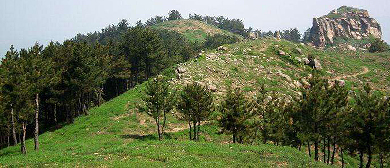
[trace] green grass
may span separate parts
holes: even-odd
[[[221,34],[225,35],[238,37],[240,39],[244,39],[239,35],[237,35],[232,33],[225,30],[220,29],[216,27],[196,20],[182,19],[183,20],[179,20],[167,21],[153,26],[153,28],[162,29],[172,30],[182,34],[190,41],[193,42],[197,42],[201,43],[205,42],[207,36],[210,35]]]
[[[316,162],[305,154],[293,148],[270,145],[248,145],[226,144],[230,139],[229,135],[220,134],[218,126],[202,126],[200,142],[187,141],[188,136],[186,130],[166,134],[164,141],[158,141],[154,131],[154,124],[148,123],[144,126],[139,124],[137,117],[133,112],[135,103],[139,101],[144,85],[140,85],[128,92],[98,107],[91,109],[89,115],[78,117],[73,124],[66,125],[57,130],[40,134],[40,151],[34,151],[33,139],[27,140],[27,155],[22,155],[19,151],[19,146],[10,147],[0,150],[0,167],[90,167],[205,167],[274,167],[278,166],[289,167],[323,167],[323,164]],[[182,122],[169,115],[169,124],[182,124]]]

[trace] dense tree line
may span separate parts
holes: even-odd
[[[169,13],[169,17],[156,17],[149,20],[145,23],[138,21],[135,26],[129,26],[128,20],[122,20],[116,25],[110,25],[99,32],[89,33],[85,35],[79,34],[75,37],[62,43],[52,42],[45,47],[36,43],[32,48],[16,51],[12,46],[0,63],[0,148],[20,143],[22,153],[26,153],[25,138],[34,137],[35,141],[35,149],[39,150],[39,134],[52,127],[64,123],[72,123],[75,117],[82,115],[88,115],[88,109],[101,104],[105,101],[115,97],[138,84],[156,75],[164,69],[195,57],[201,49],[217,47],[222,44],[235,42],[238,40],[227,37],[207,37],[208,45],[190,42],[182,35],[173,31],[152,28],[150,25],[167,20],[174,20],[181,19],[181,14],[174,10]],[[160,109],[154,112],[146,109],[154,118],[160,121]],[[166,108],[164,112],[160,134],[164,132]]]
[[[35,140],[35,149],[39,150],[39,133],[61,123],[72,123],[75,117],[82,115],[86,115],[89,108],[101,104],[105,101],[117,96],[134,86],[156,75],[162,70],[173,65],[193,58],[202,47],[188,42],[185,37],[172,31],[158,30],[139,24],[133,27],[129,26],[126,20],[122,20],[117,26],[110,26],[102,30],[102,32],[76,36],[73,40],[67,40],[62,43],[56,43],[52,42],[45,47],[36,43],[32,48],[16,51],[12,46],[0,63],[0,146],[6,146],[20,144],[22,152],[26,154],[25,139],[33,136]]]
[[[231,19],[221,16],[216,17],[210,16],[204,16],[197,14],[190,14],[189,17],[189,19],[198,20],[204,22],[208,24],[213,25],[221,29],[226,30],[233,33],[241,35],[246,38],[249,37],[249,33],[250,33],[252,29],[251,28],[247,29],[246,30],[243,21],[239,19]]]
[[[290,28],[290,29],[279,31],[271,32],[273,31],[263,32],[260,30],[256,30],[252,31],[254,38],[264,38],[275,37],[279,36],[278,38],[284,39],[293,42],[297,43],[303,41],[302,36],[302,35],[297,28]]]
[[[361,89],[353,91],[349,90],[341,83],[337,81],[330,81],[320,76],[316,71],[309,81],[310,86],[302,88],[299,95],[294,97],[284,96],[274,91],[268,91],[263,85],[254,97],[248,97],[238,88],[229,88],[219,105],[215,105],[213,96],[207,87],[195,83],[186,85],[181,91],[177,91],[178,96],[164,96],[172,101],[177,101],[176,107],[182,119],[188,122],[190,128],[189,138],[193,140],[199,140],[199,128],[200,122],[208,120],[210,115],[215,110],[219,112],[218,120],[223,132],[231,134],[233,143],[248,143],[252,144],[261,143],[271,143],[277,145],[296,147],[300,150],[306,150],[311,157],[318,161],[322,161],[327,164],[335,164],[337,155],[343,167],[345,154],[359,156],[360,167],[371,167],[374,155],[378,157],[377,162],[382,168],[390,149],[389,141],[390,129],[390,98],[377,91],[373,91],[368,83]],[[164,105],[163,101],[157,101],[149,99],[143,99],[148,103],[155,102],[157,107]],[[159,84],[151,81],[155,85],[167,86],[163,82]],[[147,93],[155,89],[147,88]],[[153,98],[153,93],[148,95]]]

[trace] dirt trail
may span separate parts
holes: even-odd
[[[179,132],[184,130],[189,129],[189,125],[187,124],[177,124],[179,125],[174,125],[173,124],[174,128],[171,128],[167,130],[164,131],[167,133],[172,133]],[[202,126],[209,123],[209,121],[204,121],[203,123],[202,121],[200,125]]]
[[[350,75],[338,76],[331,79],[334,80],[339,80],[347,78],[356,77],[360,75],[362,75],[366,74],[370,71],[367,67],[363,67],[363,71],[361,72]]]

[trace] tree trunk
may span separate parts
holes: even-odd
[[[196,140],[197,138],[197,132],[196,123],[197,122],[193,121],[193,133],[194,135],[193,140]]]
[[[381,151],[380,156],[380,168],[383,168],[383,153]]]
[[[70,114],[68,109],[68,105],[65,105],[64,110],[65,108],[66,115],[66,119],[67,123],[71,123],[70,120]]]
[[[26,154],[27,153],[26,148],[25,142],[26,136],[26,123],[24,122],[22,122],[22,133],[23,135],[21,141],[21,150],[22,154]]]
[[[83,103],[83,109],[84,115],[88,115],[88,111],[87,107],[85,103]]]
[[[342,164],[342,168],[344,168],[344,162],[343,149],[341,147],[341,152]]]
[[[359,151],[360,155],[359,154],[360,161],[359,168],[363,168],[363,159],[364,155],[362,151]]]
[[[197,139],[199,142],[199,138],[200,126],[200,121],[198,122],[197,131]]]
[[[18,143],[16,134],[15,125],[14,112],[14,110],[11,103],[11,117],[12,131],[13,136],[14,144],[15,145]]]
[[[319,160],[318,153],[318,141],[316,140],[314,144],[315,151],[315,155],[314,158],[317,162]]]
[[[69,113],[69,117],[70,123],[73,123],[74,121],[74,112],[72,108],[72,106],[73,104],[69,105],[68,104],[68,108],[67,106]]]
[[[337,150],[336,144],[334,140],[333,146],[333,150],[331,160],[331,164],[333,165],[334,164],[334,160],[335,154]]]
[[[36,104],[35,119],[35,125],[34,140],[35,148],[33,149],[38,150],[39,150],[39,138],[38,140],[39,132],[39,94],[36,94]]]
[[[330,148],[331,148],[330,141],[331,138],[329,136],[327,142],[327,149],[328,147],[327,151],[328,149],[327,163],[328,165],[330,162],[331,151]]]
[[[189,121],[188,125],[189,123],[189,139],[192,140],[192,135],[191,122]]]
[[[21,134],[23,133],[18,133],[18,142],[21,142]]]
[[[79,109],[78,107],[77,111],[82,111],[80,112],[84,113],[83,108],[83,104],[81,99],[82,95],[80,93],[80,96],[78,100],[79,102]],[[79,113],[78,112],[77,116],[81,115]]]
[[[57,104],[54,104],[54,115],[53,113],[54,117],[54,121],[57,126],[58,121],[57,120]]]
[[[308,149],[309,157],[311,157],[311,150],[310,145],[310,141],[308,141],[307,145]]]
[[[372,152],[370,144],[368,147],[368,158],[366,166],[366,168],[370,168],[372,159]]]
[[[234,127],[233,132],[233,143],[236,143],[236,131]]]
[[[160,129],[159,118],[154,119],[156,120],[156,123],[158,135],[159,140],[161,141],[161,136]]]
[[[10,127],[8,123],[7,125],[7,145],[9,148],[10,144]]]
[[[163,115],[163,122],[162,129],[162,133],[164,133],[164,131],[166,124],[166,113],[164,110]]]
[[[326,163],[326,140],[324,136],[323,141],[323,150],[322,148],[323,154],[323,162]]]

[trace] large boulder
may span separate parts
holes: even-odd
[[[182,67],[178,67],[176,71],[177,71],[177,73],[181,74],[186,72],[188,70],[186,68]]]
[[[351,45],[347,45],[347,49],[351,51],[356,51],[356,48]]]
[[[309,59],[305,57],[306,58],[302,58],[302,62],[306,65],[309,65],[310,64],[310,60]]]
[[[221,46],[216,49],[219,51],[227,51],[228,49],[228,48],[224,46]]]
[[[308,65],[313,68],[318,70],[322,69],[322,66],[319,60],[317,59],[310,58],[306,59],[310,61],[307,63],[305,59],[306,66],[307,65]]]
[[[318,70],[322,69],[322,67],[320,61],[317,59],[312,60],[314,61],[314,68]]]
[[[287,55],[286,54],[284,51],[280,50],[278,52],[279,55],[283,56]]]

